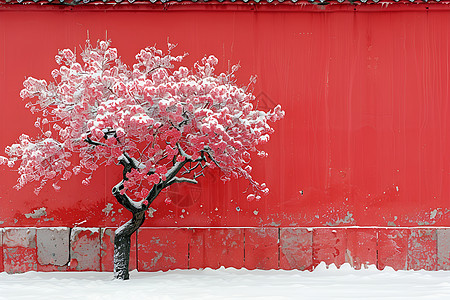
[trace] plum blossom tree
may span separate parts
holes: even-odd
[[[279,105],[267,113],[256,109],[252,104],[256,98],[247,88],[237,87],[234,74],[238,67],[234,66],[230,72],[217,74],[214,70],[219,61],[213,56],[205,57],[190,69],[180,64],[185,55],[175,56],[171,55],[174,45],[169,44],[167,53],[153,47],[142,49],[136,56],[137,62],[130,68],[121,61],[115,48],[110,48],[110,41],[99,41],[95,47],[87,40],[79,63],[73,51],[64,48],[55,58],[60,66],[51,72],[53,79],[51,83],[30,77],[24,81],[24,88],[19,95],[24,99],[32,99],[26,106],[38,116],[34,125],[42,132],[35,138],[22,134],[16,144],[6,147],[7,157],[0,157],[0,163],[17,169],[19,176],[15,189],[19,189],[30,182],[38,182],[36,194],[47,184],[52,184],[55,191],[60,189],[59,182],[70,179],[73,175],[84,174],[83,184],[88,185],[93,173],[102,165],[119,164],[122,169],[121,180],[112,189],[112,193],[119,203],[132,213],[132,218],[116,230],[114,244],[114,277],[120,279],[129,279],[128,267],[131,235],[144,223],[145,213],[161,191],[173,184],[183,182],[195,184],[206,168],[218,168],[224,181],[242,177],[249,181],[248,201],[258,199],[269,191],[264,183],[260,184],[252,178],[250,162],[252,151],[264,158],[267,154],[263,151],[257,150],[257,146],[266,143],[273,131],[269,123],[283,118],[284,112]]]

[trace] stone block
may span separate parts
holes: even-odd
[[[423,269],[432,271],[437,269],[437,236],[436,229],[411,229],[408,241],[408,269],[417,270]]]
[[[53,266],[64,266],[69,263],[70,247],[70,229],[65,227],[61,227],[59,228],[41,228],[37,229],[37,260],[40,265],[44,266],[48,265]]]
[[[396,270],[407,270],[408,256],[408,242],[410,233],[410,229],[378,229],[378,268],[382,270],[387,266],[391,267]]]
[[[448,228],[443,228],[441,229],[437,229],[437,268],[439,270],[450,270],[450,229]]]
[[[36,238],[36,228],[6,228],[3,234],[3,259],[4,271],[11,273],[18,273],[30,271],[37,271],[37,261]]]
[[[346,228],[347,236],[347,246],[345,256],[345,262],[350,264],[353,268],[357,269],[361,269],[362,266],[373,265],[377,265],[377,233],[376,229],[368,228]]]
[[[188,269],[188,253],[189,233],[187,229],[179,228],[140,228],[138,231],[138,271],[165,271],[173,269]]]
[[[278,235],[279,231],[278,228],[244,228],[245,240],[245,256],[244,267],[248,269],[262,269],[266,270],[271,269],[277,269],[279,266],[279,250]]]
[[[97,228],[72,228],[71,233],[70,262],[69,269],[75,271],[100,271],[100,230]]]
[[[113,272],[114,268],[114,240],[115,232],[116,228],[101,228],[101,250],[100,254],[101,266],[101,271]],[[136,233],[131,236],[131,245],[130,254],[129,269],[130,271],[136,269],[137,263],[137,257],[136,248],[137,246]]]
[[[313,263],[312,252],[312,231],[304,228],[280,228],[280,268],[289,270],[291,269],[308,270],[312,270]]]
[[[190,229],[189,256],[189,268],[207,268],[205,267],[216,269],[222,266],[227,267],[242,268],[244,263],[244,230],[237,228],[209,228],[205,229]]]
[[[36,228],[6,228],[4,232],[3,239],[3,245],[8,248],[17,247],[36,248]]]
[[[325,262],[327,265],[334,264],[338,267],[345,263],[345,256],[347,247],[346,242],[346,228],[315,228],[313,231],[313,241],[312,245],[313,251],[313,263],[315,267],[321,262]]]

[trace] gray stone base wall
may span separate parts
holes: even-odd
[[[175,269],[231,267],[253,269],[289,269],[312,270],[321,262],[338,266],[347,263],[356,269],[362,268],[368,265],[375,265],[380,269],[390,267],[399,270],[450,270],[450,228],[438,227],[419,227],[409,228],[391,227],[387,228],[367,227],[320,227],[314,228],[296,227],[266,228],[245,228],[142,228],[133,236],[130,260],[130,269],[137,269],[141,271],[154,271]],[[56,228],[0,228],[0,272],[17,273],[30,271],[113,271],[113,252],[114,228],[74,228],[58,227]]]

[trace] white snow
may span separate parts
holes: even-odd
[[[112,272],[31,272],[11,275],[0,272],[0,299],[131,299],[136,296],[145,299],[315,299],[450,299],[450,272],[442,271],[395,271],[389,268],[379,271],[372,265],[368,269],[354,270],[348,264],[338,269],[332,265],[328,268],[322,263],[312,272],[294,270],[290,271],[280,270],[250,270],[229,268],[196,270],[176,270],[165,272],[131,272],[129,281],[112,280]]]

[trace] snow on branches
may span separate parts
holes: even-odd
[[[82,62],[78,62],[75,54],[69,49],[60,50],[55,61],[61,66],[51,72],[54,81],[50,83],[30,77],[24,81],[24,88],[19,95],[24,99],[28,98],[32,100],[27,106],[33,113],[39,113],[34,125],[42,131],[40,137],[32,138],[24,134],[20,136],[19,142],[6,148],[7,157],[0,157],[0,163],[13,168],[18,167],[19,178],[16,186],[18,190],[28,183],[35,181],[42,183],[34,192],[38,193],[47,182],[51,182],[57,191],[59,180],[66,180],[79,173],[87,174],[82,183],[88,184],[93,172],[101,165],[120,164],[124,166],[124,178],[120,191],[123,195],[127,189],[138,197],[146,197],[151,186],[162,183],[166,186],[176,182],[195,182],[205,168],[220,168],[223,181],[243,177],[250,181],[253,190],[248,197],[250,201],[269,191],[267,187],[254,181],[251,175],[250,153],[255,152],[262,157],[266,156],[265,152],[257,150],[257,146],[267,142],[273,131],[269,124],[282,118],[284,113],[279,105],[269,112],[257,111],[252,103],[255,99],[254,95],[246,89],[237,86],[234,81],[235,68],[229,73],[214,74],[218,59],[213,56],[205,57],[190,69],[184,66],[174,67],[181,63],[185,56],[172,56],[173,45],[169,44],[169,49],[166,54],[154,47],[143,48],[136,56],[137,63],[130,68],[121,61],[115,48],[111,48],[109,41],[100,41],[95,48],[88,41],[81,55]],[[72,158],[73,153],[79,157]]]

